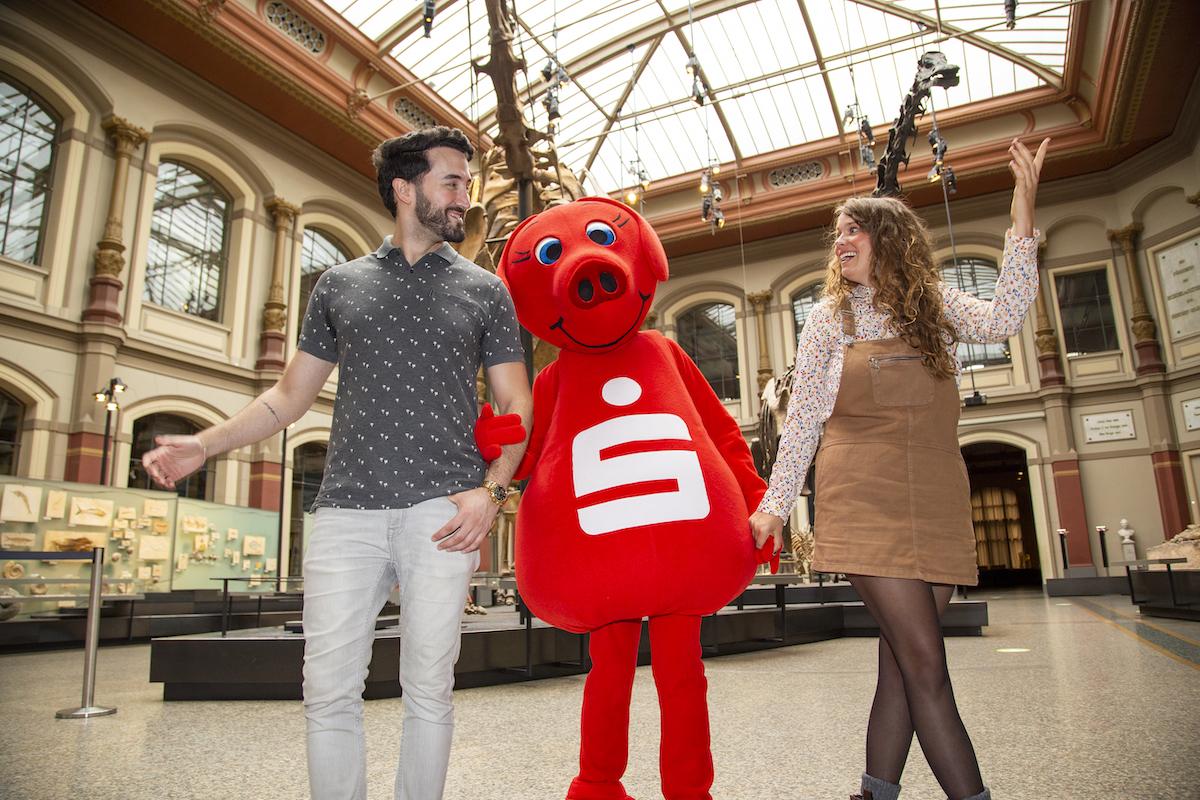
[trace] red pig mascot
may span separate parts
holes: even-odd
[[[629,207],[606,198],[587,198],[552,208],[524,221],[508,240],[498,272],[512,294],[520,322],[534,334],[562,349],[559,357],[535,378],[532,438],[518,476],[530,476],[518,513],[517,578],[522,598],[538,617],[565,630],[590,633],[591,668],[584,691],[580,769],[568,791],[568,800],[629,800],[621,781],[627,764],[629,707],[643,617],[649,617],[652,668],[661,708],[660,766],[663,795],[669,800],[707,800],[713,775],[700,637],[701,617],[719,610],[747,586],[758,563],[747,519],[765,491],[739,428],[684,350],[655,331],[640,331],[658,283],[668,278],[667,258],[655,231]]]

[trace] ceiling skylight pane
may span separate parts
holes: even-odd
[[[642,160],[654,179],[704,166],[711,150],[722,163],[732,160],[733,148],[709,97],[702,108],[694,105],[685,66],[688,54],[675,31],[662,31],[663,8],[681,24],[677,32],[690,41],[742,154],[749,156],[837,135],[839,119],[856,94],[877,136],[884,136],[913,80],[919,54],[939,48],[960,68],[961,86],[934,94],[938,110],[1062,81],[1071,8],[1067,0],[1020,0],[1015,30],[1005,28],[1002,0],[741,0],[722,3],[699,1],[694,25],[687,24],[687,0],[518,0],[514,51],[527,62],[527,71],[515,76],[528,124],[543,131],[547,125],[541,69],[553,49],[573,78],[560,88],[556,140],[566,164],[580,170],[599,145],[589,190],[616,190],[632,181],[626,170],[634,148],[634,115]],[[469,57],[487,61],[489,49],[485,0],[439,0],[430,40],[424,38],[419,21],[420,0],[331,0],[326,4],[370,36],[388,42],[393,56],[462,113],[485,122],[495,134],[495,95],[490,77],[474,77]],[[662,36],[638,85],[603,138],[628,82],[655,39]],[[818,68],[817,48],[830,75],[832,102]],[[403,20],[409,29],[397,40],[392,28]],[[801,12],[802,4],[812,22],[815,44]],[[524,98],[527,79],[539,92]],[[705,120],[712,145],[704,140]]]
[[[373,40],[377,38],[399,20],[412,11],[414,6],[413,0],[387,0],[383,2],[377,2],[377,7],[361,22],[357,24],[361,31]]]
[[[335,8],[350,24],[357,27],[381,6],[385,4],[388,0],[353,0],[347,3],[343,0],[340,4],[342,8]]]

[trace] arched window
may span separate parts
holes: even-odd
[[[194,435],[201,427],[178,415],[162,413],[144,416],[134,422],[131,458],[129,465],[128,486],[132,488],[155,489],[163,488],[153,482],[142,465],[142,456],[155,447],[155,437],[161,435]],[[177,494],[182,497],[203,500],[211,499],[211,493],[214,482],[215,465],[213,459],[209,459],[201,469],[176,484]]]
[[[229,200],[222,190],[211,180],[190,168],[174,162],[165,161],[159,166],[143,299],[156,305],[215,321],[220,317],[221,285],[225,269]]]
[[[331,236],[318,229],[309,227],[304,229],[302,244],[299,298],[297,307],[298,319],[302,319],[307,310],[308,302],[314,287],[321,274],[329,267],[349,261],[350,257],[345,248]],[[302,326],[298,325],[297,336]]]
[[[984,258],[964,257],[957,260],[957,267],[954,261],[944,262],[942,269],[942,279],[946,285],[963,290],[985,301],[993,300],[999,271],[994,262]],[[958,357],[964,369],[972,369],[989,366],[1004,365],[1012,362],[1007,342],[989,344],[958,343]]]
[[[52,186],[52,169],[59,124],[46,105],[42,103],[26,88],[8,77],[0,76],[0,254],[14,260],[32,264],[38,263]]]
[[[795,323],[796,336],[798,340],[808,317],[814,307],[821,298],[823,291],[823,282],[818,281],[798,291],[792,295],[792,306]]]
[[[299,446],[293,452],[293,471],[291,485],[289,564],[289,575],[301,575],[304,547],[304,515],[310,510],[319,490],[323,476],[327,452],[327,442],[314,442]]]
[[[21,433],[25,409],[24,405],[10,394],[0,390],[0,474],[7,475],[16,475],[19,462],[19,453]]]
[[[707,303],[688,310],[677,318],[676,327],[678,342],[687,354],[692,358],[719,398],[726,400],[740,399],[740,385],[738,365],[736,327],[734,306],[726,303]]]

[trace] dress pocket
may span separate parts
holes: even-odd
[[[922,356],[915,354],[884,354],[870,356],[868,361],[874,400],[879,406],[894,407],[921,406],[931,404],[934,394],[934,381],[924,366]]]

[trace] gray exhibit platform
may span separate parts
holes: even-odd
[[[278,627],[231,631],[227,636],[212,633],[152,639],[149,681],[163,684],[164,700],[297,699],[301,698],[303,634]],[[775,586],[752,587],[730,606],[703,619],[700,637],[705,657],[799,644],[850,636],[875,636],[879,628],[848,585],[816,586],[787,586],[782,582]],[[464,617],[461,655],[456,667],[456,686],[462,688],[585,673],[588,669],[586,635],[571,634],[534,619],[525,619],[514,609],[499,608],[482,617]],[[403,643],[393,619],[382,618],[378,624],[364,694],[367,699],[399,696],[399,650]],[[942,623],[947,635],[980,635],[988,622],[986,601],[955,601],[949,607]],[[647,630],[644,626],[638,663],[649,664],[650,650]]]
[[[102,605],[99,634],[100,643],[104,645],[148,640],[157,637],[202,633],[221,630],[223,617],[230,629],[258,628],[264,625],[279,625],[300,615],[303,600],[299,593],[242,593],[231,597],[227,607],[220,590],[185,590],[166,593],[150,593],[138,598],[106,600]],[[56,612],[15,619],[0,625],[0,652],[77,646],[83,642],[87,608],[61,608]]]
[[[1147,616],[1200,621],[1200,570],[1190,569],[1155,569],[1133,568],[1133,564],[1160,563],[1164,560],[1157,562],[1131,562],[1127,570],[1127,591],[1142,616]],[[1172,560],[1172,565],[1184,559]]]
[[[1050,597],[1089,596],[1116,594],[1129,595],[1128,582],[1124,576],[1094,576],[1076,577],[1052,578],[1045,580],[1045,594]]]

